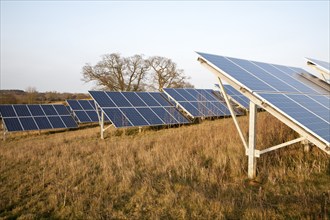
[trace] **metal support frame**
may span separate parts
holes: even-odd
[[[249,109],[249,146],[247,151],[248,159],[248,178],[252,179],[256,177],[256,160],[255,156],[256,138],[256,125],[257,109],[255,104],[251,101],[250,100]]]
[[[2,128],[4,132],[3,133],[3,141],[6,141],[7,129],[4,123],[3,118],[2,121]]]
[[[228,107],[232,117],[237,130],[238,130],[238,132],[244,147],[246,151],[248,148],[247,143],[243,134],[240,127],[236,117],[236,115],[231,104],[229,100],[226,92],[221,79],[222,78],[218,77],[219,85],[220,85],[220,89],[222,93]]]
[[[105,131],[114,125],[112,124],[111,124],[105,128],[104,127],[104,114],[103,112],[96,103],[95,101],[95,108],[98,116],[100,128],[100,133],[101,139],[104,139],[104,131]]]
[[[101,111],[100,122],[100,129],[101,135],[100,133],[101,139],[104,139],[104,131],[105,131],[114,125],[112,124],[110,125],[105,128],[104,127],[104,115],[103,111]]]

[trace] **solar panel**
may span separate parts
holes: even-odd
[[[114,92],[94,91],[90,91],[89,93],[95,101],[98,104],[105,115],[112,123],[116,127],[132,127],[153,126],[157,125],[180,124],[190,123],[188,119],[183,116],[175,107],[158,92]]]
[[[77,100],[69,99],[71,100],[66,100],[70,109],[73,113],[73,114],[79,123],[90,123],[99,122],[99,118],[97,112],[95,108],[95,104],[93,100]],[[106,117],[105,120],[105,121],[109,121]]]
[[[67,109],[64,105],[0,105],[0,111],[5,128],[8,132],[21,131],[42,130],[46,129],[65,128],[75,128],[78,126]]]
[[[229,116],[230,112],[225,103],[225,101],[215,95],[214,91],[209,89],[201,89],[179,88],[163,88],[164,92],[168,97],[176,102],[179,106],[182,109],[186,112],[192,117],[210,117],[225,116]]]
[[[237,104],[242,108],[247,109],[249,108],[249,99],[236,90],[230,85],[226,84],[225,86],[224,84],[225,90],[231,101],[232,101]],[[220,88],[218,84],[215,85],[219,88]],[[221,95],[222,97],[222,94]]]
[[[306,58],[308,63],[308,64],[317,66],[317,67],[326,72],[329,74],[330,72],[330,63],[328,62],[315,59],[310,58]]]
[[[325,89],[314,83],[304,81],[302,74],[312,75],[302,69],[298,68],[252,61],[202,53],[198,53],[209,65],[217,70],[232,83],[245,89],[252,95],[250,98],[254,97],[266,106],[270,106],[277,111],[272,113],[281,116],[283,123],[295,124],[291,127],[306,136],[304,130],[310,135],[307,137],[310,141],[321,146],[315,139],[316,138],[327,146],[330,145],[329,135],[330,133],[330,123],[329,119],[330,111],[330,102],[329,97],[330,93]],[[282,116],[288,120],[284,120]],[[325,149],[324,146],[320,149]]]

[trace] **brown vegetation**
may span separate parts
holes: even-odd
[[[99,127],[95,127],[65,132],[49,132],[21,134],[11,134],[6,142],[0,141],[0,218],[14,218],[105,219],[288,219],[317,219],[327,218],[329,211],[330,193],[329,189],[330,175],[330,162],[328,156],[316,148],[312,148],[311,153],[304,153],[302,145],[296,144],[265,155],[257,160],[258,176],[254,181],[247,181],[247,159],[231,118],[221,120],[207,121],[200,124],[166,129],[145,129],[140,133],[135,130],[110,129],[105,140],[99,139]],[[295,138],[297,134],[266,113],[258,113],[258,148],[268,147]],[[247,123],[248,119],[245,115],[238,120],[247,134]]]

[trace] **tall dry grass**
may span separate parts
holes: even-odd
[[[330,167],[329,158],[318,149],[312,148],[311,153],[304,153],[302,145],[298,144],[264,155],[257,161],[258,177],[254,182],[247,179],[247,158],[231,118],[221,120],[207,121],[200,124],[166,129],[145,129],[140,133],[135,130],[120,130],[110,129],[105,140],[100,140],[98,127],[65,132],[35,134],[12,134],[7,142],[0,141],[0,218],[11,218],[34,219],[45,218],[68,219],[291,219],[326,219],[329,215],[330,189]],[[297,134],[266,113],[258,113],[257,147],[261,149],[295,138]],[[248,117],[238,118],[245,134],[248,130]]]

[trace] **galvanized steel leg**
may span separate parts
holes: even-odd
[[[101,131],[101,139],[104,139],[104,114],[102,110],[101,112],[101,125],[100,123]]]
[[[249,138],[248,157],[248,178],[251,179],[255,178],[256,176],[256,159],[255,155],[256,137],[256,114],[257,110],[256,105],[252,102],[250,100],[249,111]]]

